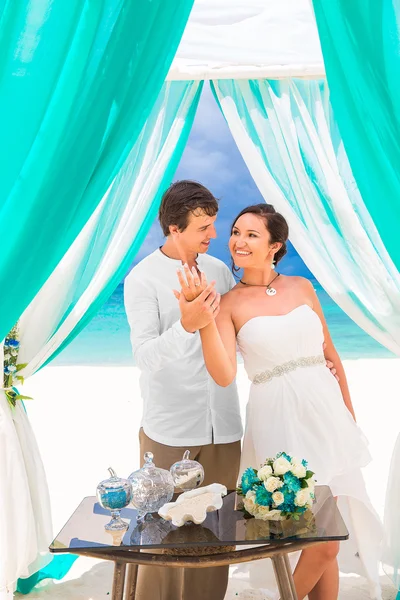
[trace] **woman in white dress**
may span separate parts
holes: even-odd
[[[243,271],[242,280],[216,304],[216,320],[200,331],[207,370],[218,385],[227,386],[235,379],[237,366],[236,350],[238,343],[247,373],[252,383],[247,410],[246,430],[243,445],[241,472],[251,465],[256,467],[279,452],[286,451],[307,460],[320,485],[329,485],[339,502],[339,507],[346,521],[353,545],[347,556],[350,560],[349,571],[364,574],[370,582],[372,598],[381,598],[378,580],[378,553],[381,530],[379,521],[368,499],[360,469],[370,461],[366,440],[357,425],[343,366],[332,342],[318,298],[310,282],[302,277],[280,275],[274,268],[286,252],[288,226],[283,216],[277,213],[271,205],[261,204],[243,209],[233,224],[229,245],[234,264]],[[294,578],[298,599],[337,600],[339,580],[337,555],[340,545],[336,542],[330,542],[303,550],[295,570]],[[188,276],[189,286],[199,294],[207,283],[194,272]],[[339,384],[326,366],[326,360],[333,361],[339,378]]]

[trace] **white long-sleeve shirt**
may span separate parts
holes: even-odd
[[[142,427],[147,436],[157,442],[172,446],[194,446],[215,443],[229,443],[242,439],[242,426],[236,382],[225,388],[216,385],[206,370],[199,333],[189,333],[181,326],[179,305],[172,290],[180,288],[176,272],[182,262],[165,256],[160,250],[156,250],[137,265],[126,278],[124,290],[125,307],[131,330],[131,342],[135,361],[141,372],[140,384],[143,403]],[[200,269],[205,272],[208,281],[216,280],[216,290],[223,295],[233,287],[234,280],[227,266],[219,260],[211,256],[204,254],[198,256],[197,262]]]

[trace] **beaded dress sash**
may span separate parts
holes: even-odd
[[[277,366],[270,370],[263,371],[255,376],[252,382],[254,384],[262,384],[271,380],[272,378],[281,376],[296,369],[301,368],[310,367],[318,365],[322,365],[327,362],[323,354],[315,356],[303,357],[298,359],[289,361]]]

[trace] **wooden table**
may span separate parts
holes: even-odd
[[[251,519],[246,520],[241,512],[236,510],[237,497],[235,492],[230,492],[224,499],[223,507],[219,510],[208,514],[206,521],[201,525],[190,524],[177,528],[157,515],[148,515],[144,521],[138,520],[136,510],[132,508],[122,509],[121,515],[128,525],[128,530],[112,534],[103,528],[110,519],[110,513],[102,508],[94,497],[86,496],[50,546],[50,551],[54,553],[70,552],[74,554],[93,557],[114,562],[114,574],[112,600],[134,600],[138,565],[142,564],[167,567],[204,568],[234,564],[267,558],[272,560],[281,600],[297,600],[287,553],[294,552],[321,543],[348,539],[348,532],[329,488],[320,485],[317,489],[312,520],[271,525],[267,522]]]

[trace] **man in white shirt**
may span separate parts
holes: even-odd
[[[218,203],[209,190],[197,182],[182,181],[172,184],[163,197],[159,214],[159,220],[166,238],[165,244],[138,264],[125,279],[125,306],[131,330],[131,339],[134,359],[141,372],[140,384],[144,408],[141,428],[139,433],[141,461],[145,452],[153,452],[156,466],[167,469],[181,458],[186,449],[191,450],[191,458],[199,461],[205,469],[204,486],[214,482],[223,483],[229,490],[236,487],[240,458],[240,440],[242,436],[242,427],[236,383],[224,389],[216,385],[208,374],[203,357],[199,332],[213,318],[213,312],[218,306],[217,292],[222,295],[230,290],[235,283],[227,266],[216,258],[206,255],[211,239],[216,237],[214,224],[218,210]],[[228,567],[209,568],[205,570],[169,568],[139,567],[137,600],[222,600],[225,595],[228,577]],[[173,292],[178,286],[177,270],[185,264],[205,274],[208,282],[215,281],[215,292],[208,296],[204,294],[194,301],[184,305],[183,315]]]

